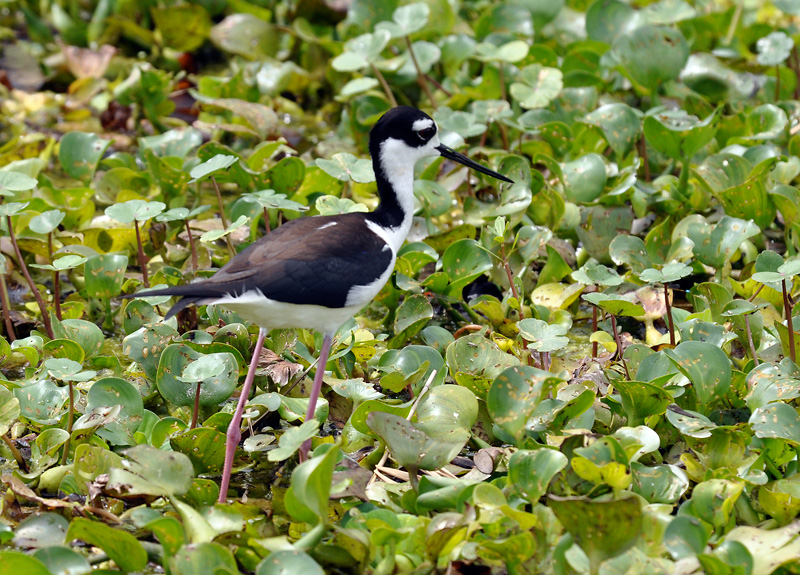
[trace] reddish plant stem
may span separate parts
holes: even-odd
[[[782,287],[784,307],[784,311],[787,323],[789,344],[789,351],[792,362],[796,362],[795,343],[793,322],[792,319],[787,287],[785,278],[782,282]]]
[[[674,327],[674,322],[672,314],[672,307],[670,301],[670,296],[668,287],[666,283],[664,283],[664,290],[665,302],[668,324],[670,335],[670,344],[674,347],[676,343]]]
[[[195,243],[193,237],[189,224],[188,220],[184,220],[184,222],[189,242],[191,254],[191,258],[193,273],[196,274],[198,270],[198,256]]]
[[[10,305],[6,281],[5,280],[5,275],[0,275],[0,305],[2,305],[3,311],[3,318],[6,329],[6,334],[11,342],[15,341],[16,337],[10,315]]]
[[[35,284],[32,279],[23,259],[22,255],[16,240],[10,216],[6,216],[8,229],[13,248],[23,274],[31,290],[40,310],[47,335],[51,340],[55,338],[48,310]]]
[[[386,95],[389,100],[392,107],[397,107],[398,104],[394,95],[384,76],[380,71],[374,64],[370,64],[372,72],[376,76],[380,83]]]
[[[438,108],[432,92],[427,82],[426,76],[422,71],[415,54],[413,48],[410,38],[406,34],[405,39],[412,61],[417,72],[417,80],[431,103],[435,111]]]
[[[147,269],[147,261],[145,256],[141,239],[140,230],[138,220],[134,220],[135,230],[137,241],[138,260],[142,273],[143,283],[146,288],[150,287]]]
[[[215,189],[217,199],[220,218],[224,229],[228,229],[228,224],[224,212],[224,207],[220,189],[213,175],[210,179]],[[235,251],[231,242],[231,240],[228,233],[225,237],[226,244],[231,258],[235,257]]]
[[[516,300],[519,307],[518,311],[520,320],[525,319],[522,302],[515,284],[513,274],[507,256],[504,243],[500,243],[500,247],[502,263],[509,282],[512,295]],[[534,361],[532,352],[529,352],[528,360],[528,364],[532,366]],[[528,350],[529,341],[522,337],[523,346],[525,350]]]
[[[193,408],[192,418],[190,426],[190,429],[194,429],[197,425],[198,420],[200,397],[201,388],[201,384],[199,381],[196,385],[196,389]]]
[[[598,321],[597,306],[592,305],[592,333],[596,333],[598,325]],[[598,350],[598,342],[594,341],[592,344],[592,358],[595,359],[597,358]]]

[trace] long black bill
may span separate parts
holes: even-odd
[[[514,184],[514,181],[472,160],[460,153],[442,144],[441,144],[435,148],[444,157],[462,164],[470,168],[503,181]]]

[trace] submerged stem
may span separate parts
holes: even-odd
[[[184,222],[189,241],[190,248],[193,273],[196,274],[198,270],[198,256],[195,243],[193,238],[189,224],[188,219],[183,221]]]
[[[664,283],[664,292],[666,311],[667,317],[670,336],[670,344],[674,347],[676,343],[674,327],[674,322],[672,314],[672,308],[669,295],[669,291],[668,287],[666,283]]]
[[[782,288],[784,307],[784,312],[787,322],[789,345],[789,352],[792,362],[796,362],[795,343],[793,321],[792,322],[791,309],[787,288],[786,279],[782,280]]]
[[[217,199],[220,218],[224,229],[228,229],[228,223],[225,217],[224,210],[224,206],[220,189],[213,175],[210,179],[215,189]],[[229,235],[225,235],[226,244],[231,258],[235,257],[235,251],[231,242]]]
[[[68,388],[69,392],[67,422],[66,430],[71,436],[73,424],[74,410],[74,390],[72,382],[68,382]],[[69,436],[64,444],[60,465],[66,465],[70,443],[70,438]]]
[[[134,219],[135,230],[137,242],[137,256],[140,267],[142,271],[142,276],[144,287],[146,288],[150,287],[147,269],[147,263],[143,248],[140,232],[140,229],[138,220]]]
[[[15,255],[19,263],[22,272],[32,292],[40,310],[47,335],[51,339],[55,339],[55,337],[50,319],[49,312],[36,286],[31,277],[23,258],[14,233],[12,223],[11,216],[6,216],[8,231]]]
[[[3,319],[5,324],[6,332],[10,342],[16,341],[16,337],[10,315],[10,305],[6,281],[5,280],[5,275],[0,274],[0,305],[2,305],[3,315]]]

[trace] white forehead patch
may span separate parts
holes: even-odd
[[[415,121],[412,125],[412,129],[417,132],[430,127],[433,126],[433,120],[429,118],[422,118]]]

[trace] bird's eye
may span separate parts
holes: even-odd
[[[430,139],[434,136],[436,132],[436,128],[433,126],[432,126],[422,129],[417,132],[420,139],[426,141]]]

